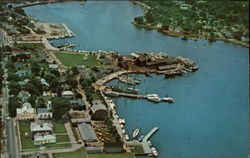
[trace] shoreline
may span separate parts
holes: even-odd
[[[187,40],[189,39],[193,40],[197,40],[199,38],[203,38],[209,42],[218,41],[222,41],[234,44],[243,46],[249,48],[249,43],[245,43],[241,41],[234,39],[229,39],[225,37],[220,34],[220,38],[213,38],[215,39],[209,38],[203,35],[191,34],[186,34],[179,32],[172,31],[161,29],[156,26],[149,25],[146,23],[142,24],[138,24],[138,23],[134,21],[130,22],[136,26],[136,27],[143,28],[148,30],[152,30],[153,29],[159,32],[160,32],[165,35],[175,37],[181,37],[188,38],[183,40]],[[142,2],[132,0],[132,3],[140,5],[140,6],[143,10],[144,14],[140,16],[144,17],[146,11],[150,9],[151,9],[151,7]],[[202,33],[206,33],[208,32],[204,32]]]

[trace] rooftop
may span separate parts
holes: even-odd
[[[78,124],[78,128],[81,136],[84,141],[97,141],[97,137],[95,132],[91,125],[84,123],[80,123],[82,124]]]

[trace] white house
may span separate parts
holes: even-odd
[[[63,91],[62,93],[62,97],[67,98],[73,98],[74,97],[74,93],[71,91]]]
[[[32,108],[30,103],[27,102],[23,104],[22,107],[23,108],[17,108],[16,111],[16,119],[19,120],[31,120],[35,118],[36,113],[34,108]]]

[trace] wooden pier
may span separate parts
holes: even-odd
[[[143,141],[147,141],[152,135],[156,133],[159,129],[158,127],[154,127],[144,138]]]

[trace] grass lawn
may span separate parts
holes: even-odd
[[[88,60],[84,61],[83,58],[86,55],[80,54],[74,54],[59,52],[55,52],[57,53],[54,53],[57,58],[66,66],[84,65],[87,67],[92,67],[101,65],[99,61],[97,60],[95,55],[88,55]]]
[[[45,147],[48,148],[67,148],[71,147],[71,144],[70,143],[67,143],[63,144],[46,144]]]
[[[30,123],[29,121],[19,121],[20,139],[21,138],[22,149],[37,149],[38,147],[34,145],[32,140],[31,138]],[[29,137],[25,137],[25,133],[27,132],[29,133]]]
[[[121,154],[89,154],[88,157],[91,158],[135,158],[134,154],[128,153],[123,153]]]
[[[56,138],[57,142],[70,142],[68,135],[56,135]]]
[[[41,43],[17,43],[16,46],[20,48],[32,48],[30,49],[39,48],[44,48],[44,45]]]
[[[57,153],[53,154],[53,158],[87,158],[86,155],[86,153],[84,149],[80,149],[78,150],[73,152],[63,153]]]
[[[84,149],[82,149],[84,148],[80,149],[74,152],[63,153],[59,153],[53,154],[53,158],[87,158],[86,155],[86,153]],[[88,158],[135,158],[134,154],[128,153],[124,153],[120,154],[88,154]]]
[[[63,133],[67,133],[66,129],[63,123],[53,123],[54,129],[54,133],[56,134]]]
[[[135,153],[137,154],[141,154],[144,153],[143,146],[141,145],[136,145],[134,150],[131,151]]]
[[[30,123],[29,121],[19,121],[19,125],[20,135],[22,147],[23,150],[32,149],[38,149],[39,147],[34,145],[34,144],[31,138]],[[46,148],[66,148],[71,146],[70,142],[69,144],[47,144],[43,146]],[[66,129],[64,128],[64,124],[60,123],[55,123],[57,128],[56,128],[58,132],[65,133],[66,133]],[[69,139],[67,135],[64,135],[60,136],[56,136],[58,142],[69,142]],[[29,137],[25,137],[25,133],[27,132],[29,133]]]

